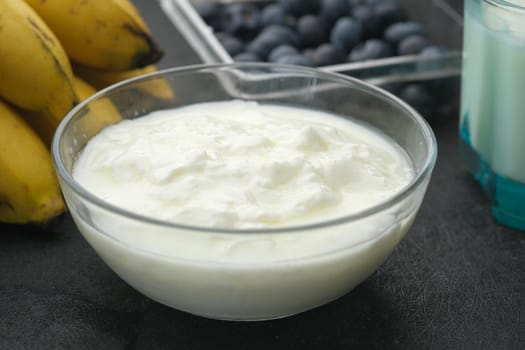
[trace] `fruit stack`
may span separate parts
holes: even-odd
[[[129,0],[0,0],[0,222],[45,224],[65,210],[58,183],[53,167],[49,150],[52,137],[58,124],[72,107],[99,89],[123,79],[154,70],[153,64],[160,59],[162,53],[154,42],[150,32],[137,10]],[[107,105],[106,114],[97,119],[98,127],[119,121],[120,117],[114,107]],[[159,93],[164,96],[171,93],[166,85]]]

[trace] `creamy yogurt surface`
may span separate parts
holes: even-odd
[[[229,228],[257,228],[301,225],[344,216],[374,205],[388,198],[408,184],[414,175],[413,167],[405,153],[384,135],[357,123],[323,112],[288,106],[263,104],[235,100],[231,101],[203,103],[170,110],[158,111],[134,120],[127,120],[107,128],[90,140],[75,164],[73,176],[86,189],[109,203],[143,215],[172,222],[198,226]]]

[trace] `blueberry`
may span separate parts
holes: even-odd
[[[430,58],[439,57],[447,52],[446,48],[445,48],[438,46],[432,45],[424,48],[420,53],[421,56]]]
[[[439,59],[442,55],[446,53],[446,49],[438,46],[431,45],[424,48],[419,54],[423,58],[417,64],[417,69],[420,71],[425,71],[436,70],[442,68],[443,63]]]
[[[272,4],[263,8],[261,15],[261,26],[266,27],[272,25],[282,25],[293,26],[295,21],[293,17],[287,14],[286,13],[283,8],[280,4]]]
[[[339,18],[348,16],[350,13],[350,4],[348,0],[321,0],[321,5],[320,16],[330,25],[336,22]]]
[[[215,28],[219,25],[220,17],[222,8],[222,4],[216,1],[204,0],[197,0],[192,3],[196,11],[203,19],[206,23]]]
[[[230,4],[223,9],[221,16],[221,26],[224,31],[240,38],[247,38],[251,37],[259,30],[260,24],[260,13],[257,7],[252,4],[240,3],[235,4]]]
[[[280,37],[283,42],[297,47],[300,41],[297,33],[292,29],[290,27],[278,25],[272,25],[263,29],[259,35],[263,36],[268,35],[274,35]]]
[[[315,61],[314,58],[315,49],[311,48],[307,48],[302,51],[302,55],[303,55],[313,61]]]
[[[373,7],[365,4],[354,6],[352,13],[352,17],[361,23],[363,28],[363,32],[362,34],[363,38],[377,38],[381,36],[383,31],[381,19],[375,12]]]
[[[279,2],[282,6],[285,12],[294,16],[298,17],[305,14],[314,13],[318,12],[319,8],[319,0],[279,0]]]
[[[397,22],[405,21],[407,17],[405,12],[398,0],[384,0],[374,4],[374,10],[377,15],[380,19],[382,28],[385,28],[391,24]]]
[[[264,59],[266,59],[272,50],[281,45],[290,45],[295,47],[298,46],[299,40],[294,31],[287,27],[281,26],[274,25],[267,27],[247,46],[247,50],[256,54]]]
[[[289,55],[281,56],[281,57],[277,59],[276,63],[285,64],[296,65],[313,67],[314,66],[314,62],[307,57],[304,56],[300,54],[292,54],[294,55]]]
[[[398,96],[413,107],[420,113],[424,116],[427,116],[431,111],[433,107],[434,101],[433,97],[425,86],[421,84],[413,83],[415,84],[408,84],[399,91]]]
[[[327,37],[327,31],[325,27],[325,23],[317,16],[313,15],[305,15],[298,19],[296,27],[300,40],[302,46],[307,47],[317,46],[325,41]]]
[[[325,43],[316,48],[313,54],[313,61],[316,66],[323,66],[337,64],[344,62],[345,58],[343,52],[332,45],[328,43]]]
[[[295,47],[288,45],[280,45],[271,51],[268,57],[268,61],[272,62],[276,62],[280,57],[299,54],[299,53]]]
[[[255,54],[251,52],[243,52],[233,57],[234,61],[241,62],[262,62],[263,60],[262,58]]]
[[[243,42],[239,39],[232,36],[226,33],[220,32],[215,34],[220,43],[231,56],[234,56],[242,52],[244,48],[243,46]]]
[[[398,22],[394,23],[387,27],[384,33],[384,38],[391,43],[397,46],[402,40],[411,35],[424,35],[425,31],[421,24],[414,22]]]
[[[393,51],[390,45],[381,40],[377,39],[370,39],[356,46],[351,52],[349,58],[350,62],[356,62],[382,58],[389,57],[393,55]]]
[[[267,35],[263,36],[259,35],[251,42],[247,46],[247,51],[253,53],[262,58],[266,59],[272,50],[280,45],[285,44],[278,36],[271,35]]]
[[[398,55],[409,55],[418,54],[429,45],[428,39],[424,36],[420,35],[411,35],[402,40],[397,47],[397,51]]]
[[[330,41],[334,47],[335,47],[346,53],[350,51],[353,47],[359,43],[361,37],[362,31],[362,25],[357,21],[349,17],[343,17],[338,20],[335,24],[330,34]]]

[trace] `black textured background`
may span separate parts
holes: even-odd
[[[525,348],[525,234],[507,229],[495,224],[491,217],[490,208],[482,192],[466,173],[457,153],[457,120],[452,118],[434,126],[439,145],[439,159],[424,204],[412,229],[390,258],[374,275],[343,298],[317,309],[292,317],[275,321],[248,323],[214,321],[189,315],[166,307],[144,297],[129,287],[107,268],[82,238],[67,216],[50,232],[39,232],[27,227],[0,225],[0,349],[521,349]],[[163,16],[155,2],[150,0],[135,0],[167,53],[161,66],[188,64],[197,62]]]

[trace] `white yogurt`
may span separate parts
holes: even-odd
[[[336,117],[318,112],[274,105],[260,105],[254,102],[231,101],[190,106],[185,108],[151,113],[147,118],[126,121],[108,128],[91,140],[76,163],[74,173],[76,180],[92,193],[111,203],[134,212],[164,220],[198,226],[240,228],[279,227],[314,222],[344,216],[373,205],[387,198],[407,184],[413,176],[413,170],[406,156],[390,142],[368,128]]]
[[[139,214],[177,223],[215,228],[267,228],[303,225],[341,217],[384,201],[407,185],[414,176],[412,165],[405,153],[385,136],[364,126],[326,113],[298,108],[237,101],[227,101],[195,105],[157,113],[109,127],[90,141],[75,164],[74,177],[87,190],[113,204]],[[366,278],[385,260],[409,227],[421,202],[423,190],[391,208],[366,219],[306,230],[275,233],[238,233],[197,231],[151,224],[110,214],[92,206],[87,206],[88,220],[75,210],[71,212],[81,231],[102,257],[123,279],[151,298],[179,309],[205,316],[228,319],[264,319],[290,315],[327,302],[343,294]]]

